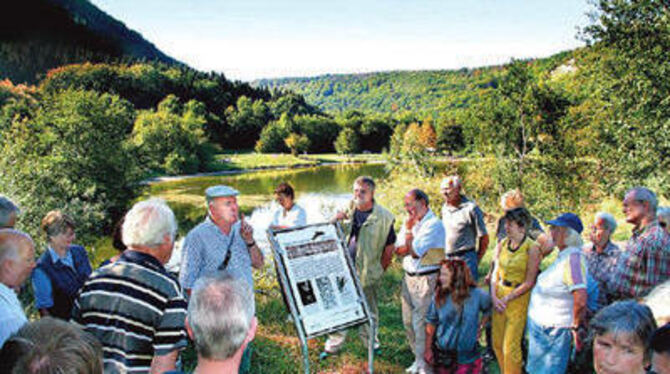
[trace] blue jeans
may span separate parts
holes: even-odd
[[[572,348],[572,333],[568,328],[550,327],[544,327],[533,322],[534,321],[528,317],[526,327],[526,332],[528,340],[528,353],[526,367],[527,373],[565,373],[570,359]]]
[[[476,283],[478,280],[478,259],[476,250],[472,249],[474,250],[452,254],[448,254],[447,257],[456,257],[461,258],[466,262],[471,272],[472,278]]]

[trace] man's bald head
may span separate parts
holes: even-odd
[[[34,251],[34,243],[30,236],[22,232],[12,229],[0,229],[0,282],[11,288],[19,288],[25,281],[32,271],[35,266]]]
[[[20,253],[22,246],[35,246],[32,239],[27,233],[12,229],[0,229],[0,263],[9,258],[13,259],[17,259]]]

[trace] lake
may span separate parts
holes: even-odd
[[[155,195],[163,195],[168,201],[198,205],[204,204],[204,192],[207,187],[218,184],[230,185],[241,192],[239,199],[242,211],[247,211],[247,220],[254,228],[254,237],[265,254],[269,255],[269,245],[266,235],[274,210],[280,207],[273,201],[273,191],[280,182],[288,182],[294,187],[296,194],[296,203],[306,209],[308,223],[316,223],[326,221],[339,209],[344,207],[351,198],[353,181],[360,175],[368,175],[377,180],[385,178],[386,174],[383,164],[339,164],[297,169],[275,170],[265,170],[218,176],[195,177],[152,184],[151,193]],[[180,257],[180,243],[178,243],[168,267],[172,270],[177,270]]]

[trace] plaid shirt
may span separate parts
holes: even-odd
[[[602,307],[609,304],[608,294],[610,293],[609,287],[612,281],[612,276],[616,270],[618,260],[621,252],[618,246],[609,241],[601,253],[596,252],[594,244],[585,245],[583,252],[585,254],[589,273],[598,284],[599,289],[598,300],[598,307]]]
[[[612,282],[612,290],[615,290],[619,298],[639,298],[645,296],[657,285],[670,278],[670,237],[659,224],[656,219],[648,225],[638,230],[633,230],[633,234],[626,246],[626,250],[622,252]]]

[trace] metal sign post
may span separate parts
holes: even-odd
[[[370,325],[370,334],[368,344],[368,372],[373,373],[375,333],[377,328],[375,320],[371,313],[352,260],[349,256],[339,225],[331,223],[319,223],[295,228],[275,230],[268,229],[267,234],[275,261],[279,281],[285,293],[288,304],[301,344],[304,362],[304,373],[310,373],[307,340],[366,323]]]

